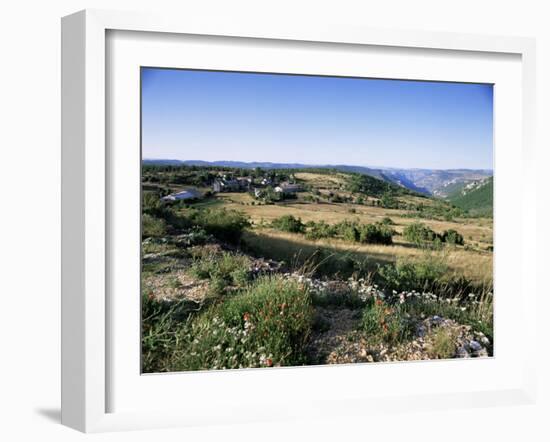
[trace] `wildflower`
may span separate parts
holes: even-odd
[[[246,312],[245,314],[244,312],[243,318],[245,322],[248,322],[250,318],[250,316],[248,312]]]
[[[271,367],[273,366],[273,362],[271,358],[267,358],[265,362],[266,366]]]

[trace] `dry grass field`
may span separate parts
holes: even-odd
[[[400,235],[408,224],[420,221],[438,233],[452,228],[464,236],[465,246],[445,247],[444,251],[430,252],[436,254],[446,253],[444,258],[453,276],[464,276],[476,282],[488,282],[492,280],[493,253],[486,250],[492,243],[492,220],[484,218],[458,218],[452,221],[446,221],[406,217],[406,210],[390,209],[373,206],[339,203],[310,203],[292,200],[276,204],[259,204],[253,197],[246,193],[225,193],[216,195],[216,206],[240,211],[250,218],[253,228],[245,235],[245,239],[257,249],[269,251],[272,256],[287,256],[291,254],[310,254],[320,247],[340,252],[348,252],[361,257],[372,263],[384,263],[395,262],[398,258],[419,259],[429,252],[407,241]],[[397,233],[394,237],[394,245],[354,244],[338,239],[307,240],[302,234],[295,234],[278,231],[270,228],[270,222],[284,215],[292,215],[301,219],[304,223],[310,221],[318,222],[323,221],[333,224],[348,220],[366,224],[379,222],[388,216],[394,223],[393,228]],[[430,200],[412,196],[405,198],[426,201]],[[323,175],[318,175],[322,178],[328,178]]]

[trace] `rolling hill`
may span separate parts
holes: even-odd
[[[454,205],[468,211],[471,215],[477,215],[492,216],[493,210],[493,177],[488,178],[480,181],[470,183],[460,190],[449,196],[448,199]]]
[[[174,166],[180,165],[197,166],[215,166],[239,168],[286,169],[333,169],[345,172],[352,172],[370,176],[421,194],[444,198],[448,197],[458,189],[462,189],[465,185],[481,180],[493,175],[491,170],[477,169],[450,169],[446,170],[436,169],[421,169],[381,168],[340,164],[336,165],[318,165],[294,163],[252,162],[230,161],[215,161],[160,159],[144,159],[142,164]]]

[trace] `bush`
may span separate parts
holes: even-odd
[[[422,223],[416,223],[409,224],[403,231],[403,236],[408,240],[417,244],[432,243],[436,248],[440,248],[443,243],[458,245],[464,245],[464,239],[462,235],[455,230],[451,229],[445,231],[440,235]]]
[[[319,239],[335,237],[337,233],[337,229],[333,226],[330,225],[323,221],[314,224],[309,228],[311,229],[307,231],[306,236],[307,239],[315,240]]]
[[[278,277],[263,277],[257,281],[244,292],[212,308],[189,323],[179,336],[179,346],[174,358],[172,370],[189,370],[300,365],[306,363],[304,349],[312,329],[313,319],[313,312],[310,295],[307,288],[295,281],[285,280]]]
[[[153,237],[163,237],[166,233],[166,223],[163,219],[157,218],[146,213],[142,215],[142,238]]]
[[[343,221],[343,222],[336,224],[335,227],[337,229],[337,233],[346,241],[354,242],[359,241],[360,235],[359,229],[357,224],[347,221]]]
[[[211,288],[214,294],[220,294],[226,286],[233,285],[242,287],[246,285],[249,279],[249,272],[250,260],[247,256],[232,254],[228,252],[224,252],[220,254],[212,254],[205,256],[196,256],[189,270],[190,274],[198,279],[211,279]]]
[[[208,209],[199,209],[191,211],[189,217],[194,224],[200,226],[208,233],[214,236],[220,240],[235,244],[239,242],[244,228],[250,226],[249,220],[240,212],[233,210],[222,209],[218,210]]]
[[[364,225],[354,222],[346,220],[336,224],[330,225],[322,221],[318,223],[309,222],[305,225],[310,229],[306,233],[306,238],[314,240],[318,239],[338,237],[347,241],[354,242],[360,242],[378,244],[392,244],[392,230],[382,225],[368,224]]]
[[[388,226],[392,226],[396,224],[395,223],[390,217],[384,217],[380,222],[380,224]]]
[[[433,342],[430,347],[428,351],[431,358],[440,359],[448,359],[453,357],[456,352],[456,348],[453,337],[450,332],[444,329],[440,329],[435,332],[433,339]]]
[[[444,242],[450,244],[460,245],[464,245],[464,237],[455,230],[451,229],[448,230],[444,231],[442,235],[441,235],[443,243]]]
[[[372,224],[368,224],[361,226],[360,232],[359,239],[362,243],[379,244],[389,245],[393,243],[392,236],[392,232],[388,227]]]
[[[437,234],[423,223],[416,222],[410,224],[406,226],[403,232],[403,236],[408,240],[416,244],[421,244],[427,242],[432,242],[437,238]]]
[[[428,291],[432,290],[447,271],[447,265],[440,259],[428,256],[418,261],[404,260],[398,260],[396,264],[388,264],[379,268],[378,275],[382,284],[387,290],[406,291],[416,290],[421,291]]]
[[[284,215],[272,221],[272,227],[273,227],[282,231],[294,233],[301,233],[305,232],[305,226],[302,222],[300,218],[297,218],[291,215]]]
[[[399,306],[390,305],[379,299],[371,301],[364,310],[361,323],[362,329],[367,336],[367,340],[373,343],[379,343],[384,342],[393,345],[403,341],[410,336],[410,324],[405,315],[401,311]]]
[[[394,198],[392,194],[388,192],[387,192],[382,195],[382,196],[379,201],[380,206],[384,208],[391,209],[396,209],[400,206],[396,198]]]
[[[177,341],[177,333],[180,328],[182,323],[194,312],[198,310],[199,305],[193,301],[184,300],[177,302],[160,301],[155,299],[147,294],[143,294],[141,310],[142,312],[142,363],[143,371],[147,373],[169,371],[171,371],[171,360]]]

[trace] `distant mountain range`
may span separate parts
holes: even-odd
[[[433,169],[380,168],[346,165],[313,165],[294,163],[250,162],[228,161],[211,161],[189,160],[185,161],[166,159],[144,159],[143,164],[169,165],[208,166],[243,168],[284,169],[296,169],[319,168],[335,169],[344,172],[353,172],[367,175],[395,184],[413,191],[442,198],[447,198],[459,191],[466,186],[472,183],[481,181],[493,175],[493,170],[477,169],[451,169],[447,170]]]

